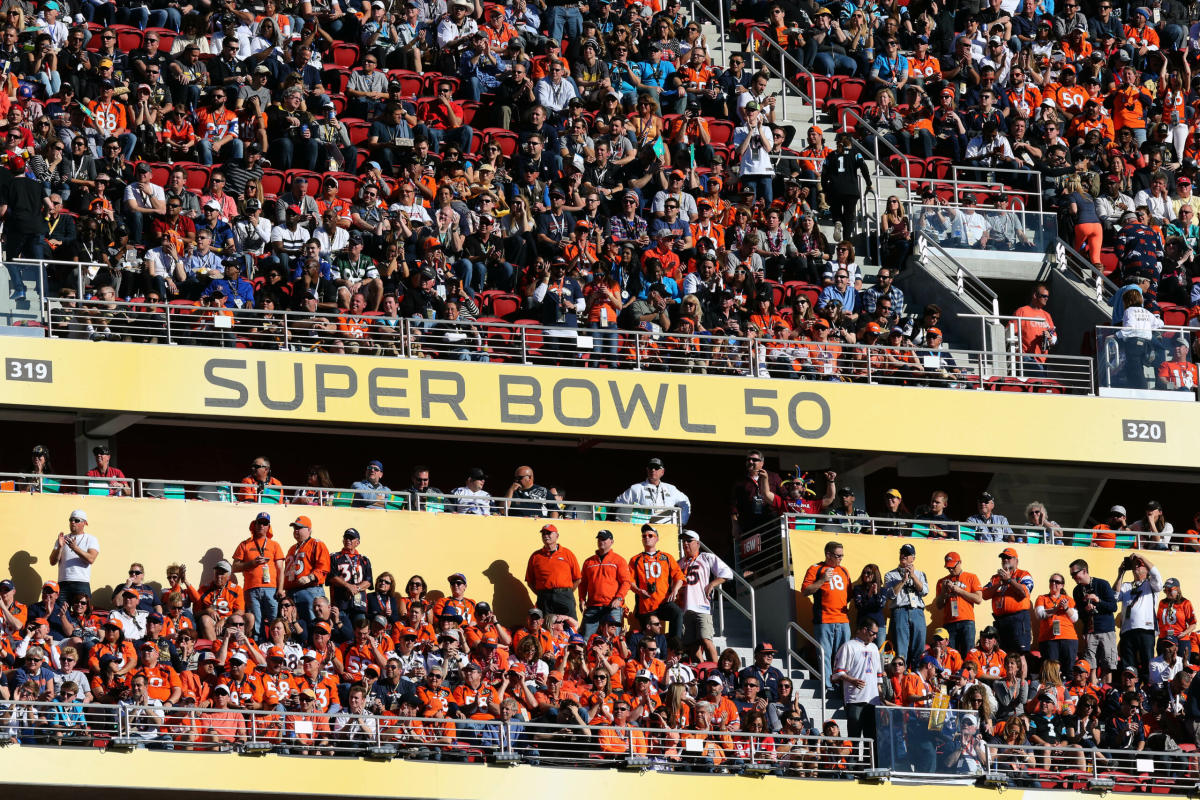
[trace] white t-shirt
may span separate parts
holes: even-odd
[[[492,496],[485,490],[474,491],[463,485],[453,490],[452,494],[457,498],[455,511],[458,513],[478,515],[491,515]]]
[[[840,648],[835,656],[833,668],[834,677],[841,674],[866,682],[862,688],[856,688],[848,682],[843,682],[844,698],[846,703],[868,703],[874,705],[879,705],[878,681],[883,672],[879,650],[874,642],[864,643],[854,636]]]
[[[90,583],[90,576],[91,564],[85,559],[80,556],[71,548],[64,546],[60,552],[58,581],[82,582]],[[80,550],[86,553],[90,550],[100,551],[98,540],[90,534],[85,532],[73,538]]]
[[[746,176],[757,175],[774,175],[774,169],[770,159],[769,150],[771,145],[765,144],[761,136],[756,132],[756,136],[751,142],[742,155],[740,162],[740,175]],[[746,126],[740,126],[735,129],[733,140],[733,144],[735,151],[739,148],[744,140],[752,134]],[[769,130],[765,124],[762,127],[769,139]]]
[[[705,590],[709,582],[715,578],[733,579],[732,571],[722,560],[712,553],[702,552],[694,559],[680,561],[680,567],[686,577],[685,590],[685,610],[706,614],[711,613],[711,600],[706,595]]]

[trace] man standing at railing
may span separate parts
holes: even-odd
[[[132,496],[131,486],[123,472],[118,468],[111,466],[111,450],[108,445],[101,444],[93,448],[93,454],[96,461],[96,466],[88,471],[87,477],[108,479],[110,496]]]
[[[91,596],[90,578],[91,568],[99,556],[100,548],[97,538],[86,532],[89,517],[84,510],[78,509],[71,512],[69,519],[69,533],[59,532],[54,546],[49,557],[50,566],[58,566],[58,583],[63,594],[69,597],[78,595]]]
[[[847,721],[847,733],[851,738],[866,737],[872,739],[876,738],[875,706],[880,705],[880,684],[884,676],[880,654],[875,641],[880,627],[871,619],[863,619],[859,623],[854,636],[839,649],[834,659],[833,680],[842,685]]]
[[[734,578],[732,570],[718,557],[710,551],[703,553],[698,533],[691,530],[684,530],[681,535],[684,558],[678,563],[685,576],[684,605],[684,632],[683,643],[689,655],[697,655],[702,650],[708,661],[717,662],[718,653],[713,641],[714,634],[711,606],[714,593],[720,585]]]
[[[1154,653],[1157,607],[1157,597],[1163,588],[1163,579],[1157,567],[1139,553],[1132,553],[1123,560],[1113,585],[1116,599],[1122,604],[1122,622],[1118,651],[1123,667],[1136,667],[1142,681],[1149,679],[1149,665]],[[1127,572],[1132,572],[1132,581],[1122,580]]]
[[[313,600],[325,597],[323,586],[331,567],[328,549],[325,544],[312,536],[312,522],[308,516],[299,516],[291,525],[296,543],[289,550],[285,559],[285,588],[295,602],[298,614],[306,624],[314,619]]]
[[[691,509],[689,497],[672,484],[661,481],[666,469],[661,458],[653,457],[646,463],[646,479],[639,483],[632,485],[616,498],[616,504],[643,506],[651,506],[667,508],[674,507],[679,509],[680,524],[687,524]],[[653,516],[652,521],[663,523],[670,521],[670,515],[665,512]],[[619,520],[629,521],[632,511],[626,510],[619,512]]]
[[[850,638],[848,609],[851,580],[848,571],[841,566],[844,550],[841,542],[829,541],[824,548],[825,560],[808,568],[802,581],[801,594],[813,598],[813,633],[824,655],[823,669],[826,691],[832,691],[832,665],[836,654]]]
[[[1082,559],[1075,559],[1069,565],[1069,574],[1076,584],[1073,590],[1073,598],[1080,617],[1081,627],[1084,634],[1085,652],[1081,655],[1098,670],[1114,670],[1117,665],[1117,645],[1114,615],[1117,609],[1117,602],[1111,585],[1105,580],[1090,576],[1088,562]]]
[[[278,616],[278,603],[284,595],[280,578],[284,570],[284,551],[273,539],[270,514],[262,511],[250,524],[251,536],[240,543],[234,551],[232,567],[234,571],[244,573],[244,593],[247,612],[252,615],[256,626],[264,626]]]
[[[684,583],[684,576],[675,558],[668,553],[658,550],[659,534],[651,524],[644,524],[641,529],[643,550],[628,561],[633,582],[633,591],[637,597],[635,610],[644,629],[652,615],[668,622],[668,636],[682,637],[683,612],[674,601]]]
[[[585,559],[581,569],[581,580],[579,588],[579,601],[583,611],[581,631],[583,638],[589,640],[599,627],[601,620],[610,619],[620,624],[623,619],[623,600],[631,588],[632,578],[627,561],[613,550],[614,537],[611,531],[604,529],[596,533],[597,548],[594,554]]]
[[[8,160],[8,167],[12,177],[4,186],[2,202],[0,202],[0,218],[3,218],[7,258],[47,258],[44,238],[47,231],[45,212],[50,209],[49,200],[44,193],[43,184],[26,173],[25,159],[20,156],[11,156]],[[9,262],[8,267],[11,298],[14,302],[23,302],[27,298],[21,267]]]
[[[533,552],[528,560],[525,581],[537,598],[537,608],[544,613],[552,613],[577,618],[574,594],[580,585],[582,576],[578,561],[574,553],[558,544],[559,534],[556,525],[548,524],[541,528],[543,547]]]

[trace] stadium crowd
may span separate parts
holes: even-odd
[[[822,561],[808,568],[800,591],[812,599],[814,633],[823,652],[828,690],[844,692],[849,734],[904,740],[908,747],[883,748],[900,762],[898,768],[921,773],[948,772],[976,773],[991,747],[993,769],[1089,769],[1086,751],[1099,750],[1103,769],[1129,769],[1116,753],[1127,751],[1168,754],[1160,769],[1175,757],[1182,776],[1181,747],[1193,748],[1200,740],[1200,688],[1192,683],[1200,661],[1195,614],[1178,578],[1164,576],[1144,551],[1125,556],[1112,582],[1090,573],[1086,559],[1072,559],[1062,572],[1035,577],[1021,567],[1018,550],[1008,546],[1000,552],[998,569],[966,563],[956,551],[944,554],[944,573],[927,574],[920,560],[920,544],[902,544],[895,568],[864,564],[857,582],[841,564],[855,544],[849,540],[828,542]],[[922,735],[921,729],[933,730],[928,714],[906,717],[875,711],[890,705],[921,709],[945,708],[963,712],[938,736]],[[977,632],[975,605],[990,602],[993,622]],[[1026,744],[1046,750],[1020,750]],[[982,578],[970,569],[991,573]]]

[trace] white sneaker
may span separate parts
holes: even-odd
[[[842,241],[843,226],[840,221],[835,223],[834,228],[834,242],[838,242]]]

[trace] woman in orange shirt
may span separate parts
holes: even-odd
[[[622,290],[620,284],[610,275],[608,263],[601,261],[595,263],[592,281],[584,288],[586,326],[593,330],[593,350],[597,363],[615,367],[618,338],[617,322],[622,308]]]
[[[1062,665],[1072,665],[1076,658],[1078,639],[1075,628],[1078,613],[1071,597],[1064,592],[1065,580],[1061,574],[1057,573],[1050,576],[1048,593],[1038,597],[1033,611],[1039,622],[1038,642],[1041,655],[1044,661],[1055,661]]]

